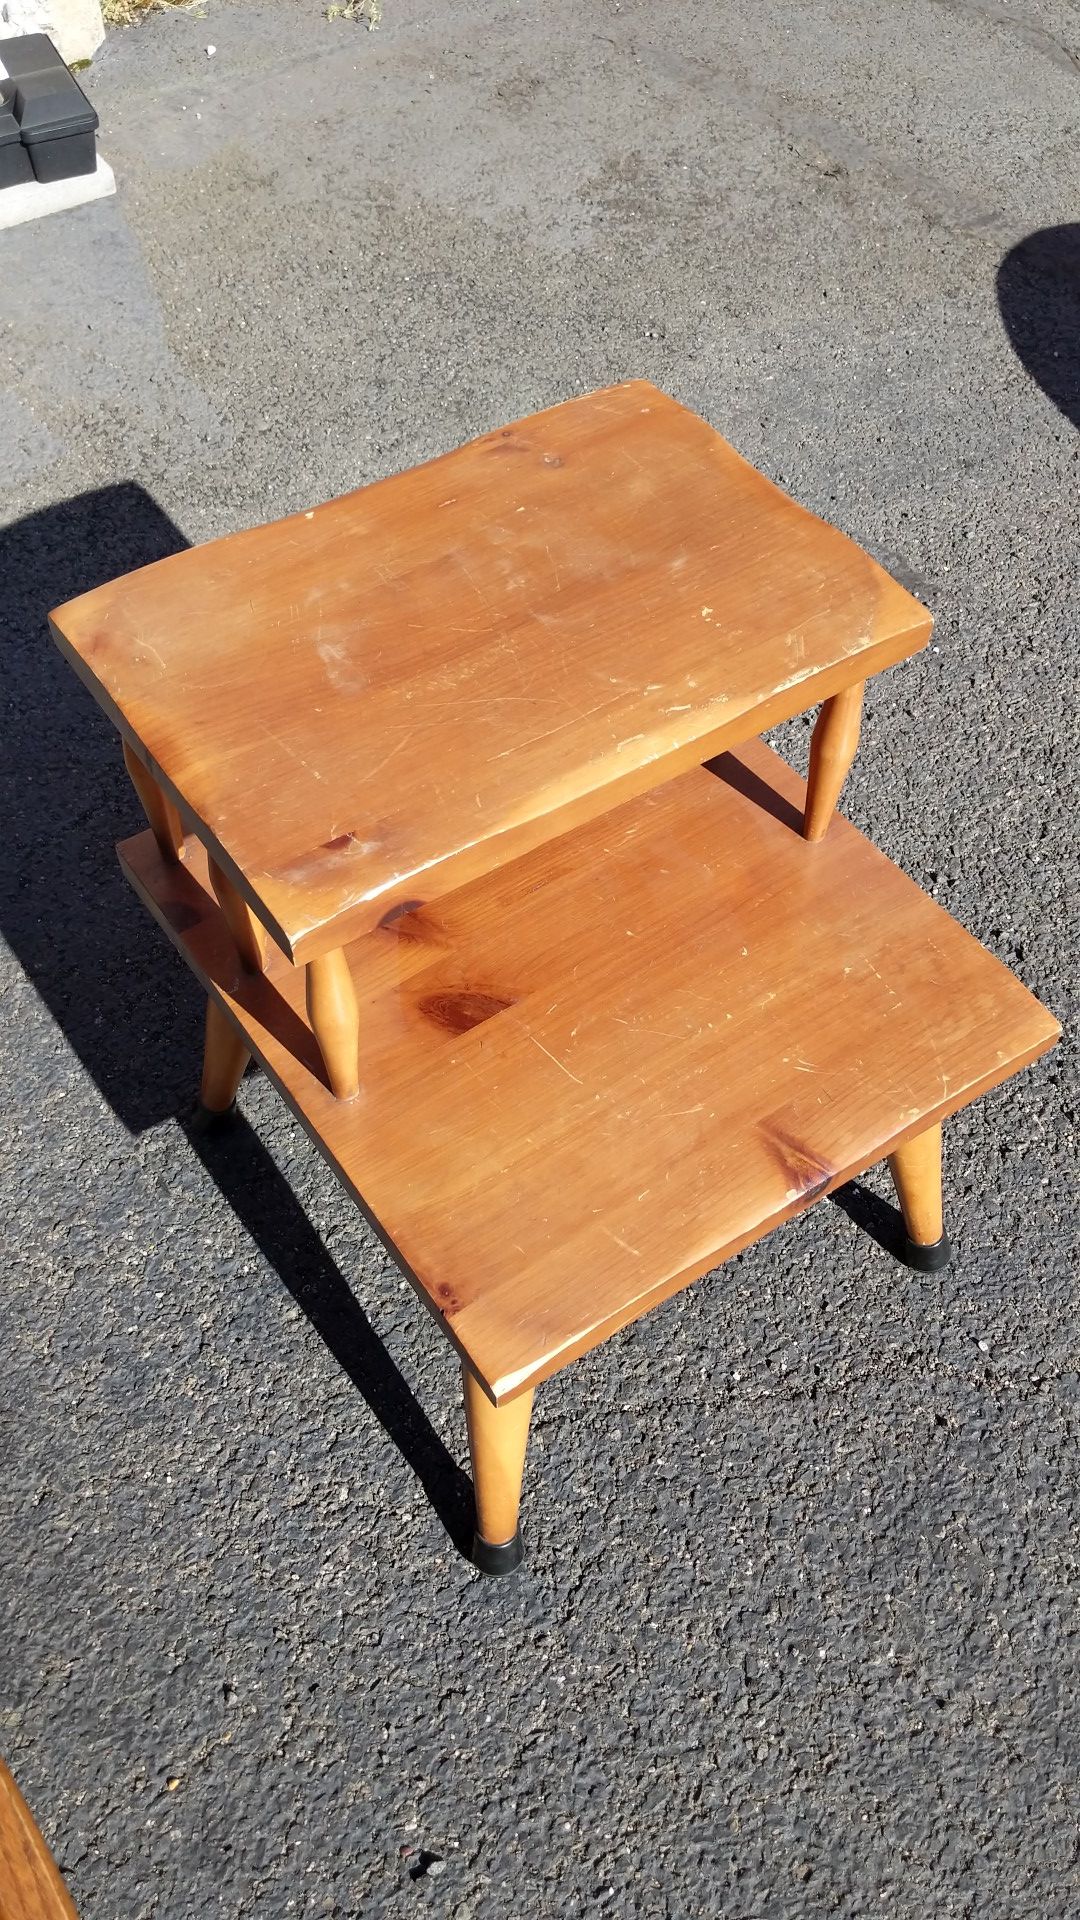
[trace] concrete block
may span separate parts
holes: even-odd
[[[104,41],[105,33],[100,0],[0,0],[0,62],[3,56],[3,39],[19,33],[47,32],[67,64],[90,59]]]

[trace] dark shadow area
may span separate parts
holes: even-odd
[[[1003,323],[1014,351],[1033,378],[1074,425],[1080,427],[1080,222],[1038,230],[1012,248],[1002,261],[997,274],[997,295]]]
[[[47,629],[48,611],[100,583],[187,547],[186,539],[143,489],[127,482],[57,504],[0,530],[0,621],[6,705],[0,793],[5,829],[0,860],[2,932],[58,1027],[123,1124],[134,1134],[190,1109],[200,1070],[202,995],[120,875],[113,843],[144,824],[114,730],[59,653]],[[190,1140],[211,1177],[419,1479],[456,1547],[469,1551],[472,1487],[433,1429],[287,1185],[249,1127],[238,1121],[232,1133]]]
[[[906,1265],[906,1230],[900,1209],[885,1201],[858,1180],[852,1180],[834,1191],[828,1198],[851,1219],[854,1224],[888,1254]]]
[[[192,1017],[178,1017],[176,969],[118,870],[113,842],[144,823],[122,763],[119,739],[51,641],[47,611],[110,578],[180,550],[189,543],[141,487],[124,483],[40,511],[0,531],[0,629],[7,710],[0,782],[5,830],[0,858],[0,897],[4,935],[56,1022],[124,1124],[135,1134],[175,1112],[179,1088],[190,1081],[196,1002],[191,998]]]
[[[801,836],[803,813],[773,788],[769,783],[752,771],[733,753],[725,752],[704,763],[705,770],[722,780],[753,803]]]
[[[237,1115],[204,1134],[185,1126],[190,1145],[256,1245],[416,1475],[455,1547],[468,1557],[472,1541],[473,1501],[471,1484],[430,1423],[267,1150],[243,1118]]]

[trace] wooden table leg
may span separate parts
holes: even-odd
[[[184,833],[178,812],[129,743],[123,741],[123,755],[126,768],[141,803],[163,859],[170,864],[176,864],[183,855]]]
[[[200,1092],[199,1117],[205,1125],[230,1111],[250,1055],[237,1029],[214,998],[207,999],[203,1069]]]
[[[519,1522],[519,1506],[533,1395],[529,1391],[498,1407],[492,1402],[465,1363],[462,1368],[466,1416],[473,1474],[476,1514],[473,1561],[482,1572],[492,1575],[508,1574],[521,1564],[523,1553]]]
[[[895,1150],[889,1157],[889,1165],[896,1188],[907,1231],[905,1258],[908,1265],[920,1271],[929,1272],[945,1268],[951,1256],[951,1246],[943,1230],[942,1189],[942,1129],[938,1123]]]
[[[235,942],[245,971],[260,974],[265,969],[266,941],[265,930],[248,905],[216,862],[208,857],[208,870],[216,898]]]
[[[359,1037],[359,1010],[345,951],[339,948],[317,956],[306,965],[306,1003],[311,1026],[319,1045],[332,1089],[337,1098],[348,1101],[359,1093],[358,1057]]]
[[[825,835],[856,752],[860,734],[864,683],[856,683],[823,703],[812,735],[803,828],[804,838],[817,842]]]

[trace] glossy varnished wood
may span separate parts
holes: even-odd
[[[924,645],[931,616],[858,547],[772,486],[703,421],[645,382],[636,382],[572,401],[490,435],[433,463],[276,524],[170,557],[69,603],[51,616],[55,634],[77,670],[198,829],[210,853],[292,958],[302,960],[370,929],[406,903],[431,900],[719,751],[827,698]]]
[[[178,860],[183,856],[184,834],[178,811],[172,801],[167,797],[137,754],[130,742],[125,740],[123,744],[123,754],[125,765],[162,854],[168,860]]]
[[[214,892],[233,937],[242,963],[249,972],[260,972],[264,970],[266,953],[266,933],[247,902],[238,892],[216,861],[211,858],[208,862],[209,876]]]
[[[309,1021],[318,1044],[331,1088],[338,1099],[351,1100],[359,1092],[359,1011],[349,963],[344,950],[339,948],[324,953],[309,961],[306,968],[305,1001]]]
[[[4,1762],[0,1759],[0,1920],[78,1920],[75,1908],[51,1856],[13,1777]]]
[[[200,1102],[207,1113],[224,1113],[231,1107],[250,1057],[248,1049],[238,1027],[215,998],[211,996],[207,1000],[203,1066],[200,1088]]]
[[[467,1365],[462,1368],[465,1411],[474,1484],[477,1534],[489,1546],[504,1546],[513,1539],[518,1528],[522,1484],[533,1398],[529,1391],[501,1406],[494,1405]]]
[[[122,845],[124,871],[210,991],[219,998],[496,1401],[532,1386],[675,1289],[1017,1070],[1052,1044],[1057,1024],[1024,987],[840,816],[814,850],[800,838],[804,783],[758,743],[708,769],[697,769],[423,911],[405,915],[347,950],[364,1030],[359,1098],[334,1101],[305,1014],[302,975],[272,953],[265,977],[246,976],[196,863],[166,867],[147,833]]]
[[[889,1156],[889,1163],[910,1241],[918,1246],[931,1246],[940,1241],[943,1232],[942,1161],[942,1129],[938,1123],[904,1144]]]
[[[827,830],[857,750],[860,735],[864,688],[861,683],[856,683],[824,702],[812,735],[803,826],[804,837],[811,842],[821,840]]]

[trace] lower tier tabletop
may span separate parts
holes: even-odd
[[[330,1093],[305,1011],[304,972],[272,950],[264,976],[243,974],[196,845],[183,866],[165,864],[149,831],[120,844],[122,869],[208,991],[214,995],[494,1399],[501,1402],[534,1385],[669,1295],[1039,1056],[1057,1039],[1057,1023],[1013,976],[842,817],[815,846],[799,835],[805,784],[774,753],[756,742],[628,803],[429,906],[419,900],[347,949],[361,1013],[359,1098],[341,1103]]]

